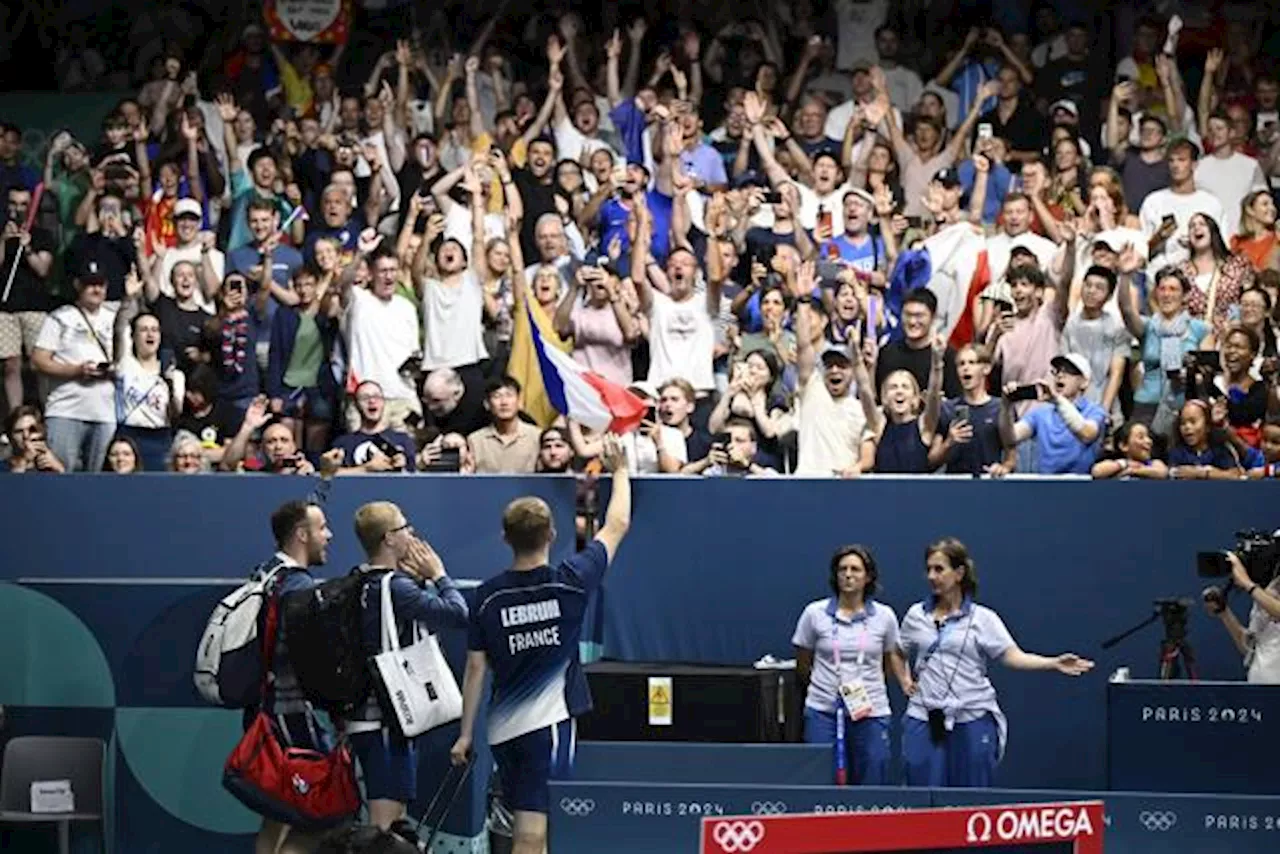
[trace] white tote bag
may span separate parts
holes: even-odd
[[[408,738],[414,737],[437,727],[461,719],[462,697],[454,676],[440,649],[435,636],[423,631],[420,623],[414,622],[414,644],[401,649],[393,610],[390,586],[393,573],[386,573],[381,580],[382,652],[371,658],[371,666],[384,718],[384,723]]]

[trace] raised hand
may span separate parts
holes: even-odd
[[[229,123],[234,121],[238,113],[238,110],[234,96],[228,93],[222,93],[215,98],[219,116],[224,123]]]
[[[699,35],[696,31],[690,30],[685,32],[681,38],[681,45],[686,58],[691,62],[697,62],[700,55],[700,39]]]
[[[1121,252],[1118,261],[1119,272],[1126,275],[1131,275],[1137,271],[1142,265],[1142,259],[1132,243],[1126,243]]]
[[[612,433],[606,433],[602,440],[602,447],[601,460],[606,469],[611,472],[615,472],[626,469],[627,459],[619,437]]]
[[[746,118],[752,124],[759,124],[763,119],[765,112],[765,105],[758,95],[754,91],[746,93],[743,105]]]
[[[1205,74],[1211,76],[1217,73],[1222,66],[1225,56],[1224,51],[1219,48],[1213,48],[1207,53],[1205,61]]]
[[[616,60],[621,57],[622,49],[622,39],[620,30],[615,29],[605,46],[607,59]]]
[[[633,21],[628,28],[628,35],[633,44],[637,44],[642,41],[647,31],[647,22],[642,16]]]
[[[480,58],[475,55],[469,55],[466,59],[464,65],[464,71],[468,78],[474,77],[478,72],[480,68]]]
[[[562,62],[566,53],[566,49],[557,36],[553,35],[548,37],[546,48],[546,54],[548,61],[552,67],[558,67]]]
[[[372,228],[366,228],[359,234],[357,242],[357,249],[360,254],[366,256],[372,253],[379,246],[384,236]]]
[[[263,395],[258,395],[247,409],[243,421],[243,425],[254,431],[261,429],[270,418],[268,406],[268,399]]]

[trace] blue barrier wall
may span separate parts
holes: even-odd
[[[1237,527],[1276,525],[1272,483],[1081,483],[869,480],[861,482],[641,479],[635,489],[635,525],[605,585],[606,653],[620,659],[745,663],[767,652],[786,656],[795,619],[806,601],[825,595],[827,556],[841,542],[863,541],[878,554],[885,600],[900,613],[924,594],[923,549],[930,540],[950,534],[969,542],[978,564],[983,601],[999,611],[1025,649],[1047,652],[1069,649],[1098,658],[1098,671],[1078,681],[1047,674],[994,674],[1011,726],[1010,748],[997,782],[1008,787],[1100,789],[1105,786],[1105,674],[1124,663],[1138,676],[1153,674],[1160,631],[1154,626],[1106,655],[1097,644],[1150,613],[1152,597],[1195,594],[1194,551],[1229,544]],[[271,551],[266,515],[280,502],[305,495],[315,482],[299,478],[141,475],[3,479],[0,502],[5,544],[0,579],[27,579],[24,585],[0,584],[0,703],[10,707],[10,731],[93,732],[115,740],[129,771],[128,792],[154,803],[156,827],[205,827],[209,834],[245,832],[252,824],[245,814],[205,812],[216,779],[190,783],[171,758],[207,748],[211,757],[225,756],[236,736],[235,715],[199,706],[188,681],[196,639],[221,586],[198,580],[236,578]],[[507,564],[498,524],[501,507],[514,496],[535,491],[553,503],[561,532],[572,531],[573,481],[561,478],[408,478],[390,476],[339,479],[327,507],[335,534],[328,572],[341,572],[359,560],[349,519],[359,504],[379,497],[397,501],[457,577],[485,578]],[[1190,627],[1206,678],[1240,678],[1241,667],[1221,630],[1196,609]],[[147,740],[179,720],[175,750],[144,749]],[[478,790],[457,827],[477,827]],[[438,767],[443,755],[434,749],[423,765]],[[139,842],[132,851],[162,850]]]
[[[89,735],[107,740],[109,788],[115,808],[107,820],[114,851],[124,854],[166,854],[180,841],[187,854],[243,849],[260,821],[220,787],[222,764],[240,735],[240,712],[210,708],[199,699],[190,680],[195,648],[212,607],[256,563],[272,552],[267,515],[282,501],[305,496],[316,481],[299,478],[181,478],[165,476],[5,478],[0,498],[6,545],[0,578],[23,583],[0,583],[0,700],[8,709],[4,738],[25,734]],[[335,534],[325,575],[339,574],[360,560],[350,521],[359,504],[376,499],[396,500],[421,534],[430,539],[455,577],[485,577],[507,566],[508,554],[500,536],[500,513],[506,502],[521,494],[539,494],[554,506],[560,531],[573,531],[574,481],[559,477],[534,479],[435,478],[349,478],[335,484],[326,508]],[[480,744],[476,772],[445,825],[443,852],[472,851],[465,841],[482,833],[489,754]],[[419,786],[425,804],[442,776],[457,729],[456,723],[425,736]],[[442,647],[459,675],[465,657],[465,632],[442,632]],[[10,842],[27,852],[53,851],[50,834],[26,833]],[[77,852],[97,851],[86,836]],[[561,555],[573,546],[571,540],[557,545]]]
[[[1189,631],[1205,678],[1243,679],[1243,669],[1223,629],[1200,608],[1195,551],[1229,546],[1238,527],[1277,527],[1277,491],[1272,483],[1063,482],[882,479],[858,481],[652,479],[635,489],[635,524],[604,589],[605,647],[610,656],[629,660],[748,663],[767,653],[790,658],[794,624],[806,602],[825,596],[830,553],[841,543],[862,542],[876,554],[883,599],[901,615],[929,592],[924,580],[924,548],[943,535],[965,540],[977,564],[981,601],[999,612],[1024,650],[1048,653],[1070,650],[1096,659],[1098,667],[1091,676],[1073,681],[1055,674],[1015,673],[993,666],[993,678],[1010,721],[1009,750],[996,780],[1006,786],[1099,789],[1105,787],[1105,676],[1118,666],[1131,665],[1134,678],[1155,676],[1161,628],[1152,626],[1106,653],[1099,643],[1151,614],[1153,597],[1195,596]],[[903,708],[902,695],[890,689],[895,711]]]

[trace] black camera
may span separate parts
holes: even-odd
[[[1280,539],[1275,534],[1254,530],[1245,530],[1236,533],[1237,542],[1231,552],[1219,551],[1197,553],[1197,572],[1203,578],[1230,578],[1231,570],[1228,555],[1233,552],[1240,560],[1252,582],[1265,588],[1274,579],[1280,566]]]

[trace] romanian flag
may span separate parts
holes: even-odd
[[[513,333],[512,355],[508,373],[520,382],[524,393],[524,410],[546,427],[559,413],[595,431],[606,430],[620,434],[636,429],[646,415],[647,403],[626,389],[588,370],[573,359],[564,343],[550,330],[550,323],[532,299],[527,299],[524,317],[517,316]],[[524,375],[517,371],[517,355],[521,350],[519,337],[522,320],[535,364],[525,366]]]

